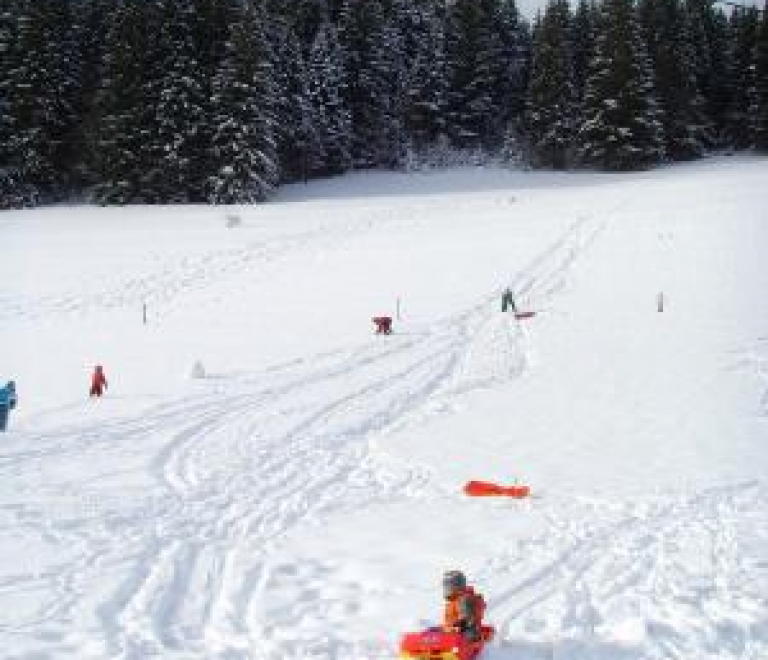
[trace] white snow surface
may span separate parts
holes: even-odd
[[[484,653],[485,660],[768,659],[768,160],[749,156],[716,159],[638,174],[517,172],[483,167],[411,174],[372,172],[282,189],[276,201],[259,207],[61,207],[0,214],[0,379],[17,381],[19,405],[0,441],[0,657],[4,660],[135,660],[386,659],[397,657],[399,635],[440,620],[440,573],[460,567],[485,595],[497,637]],[[469,478],[531,485],[527,500],[466,497],[461,489]],[[89,374],[95,364],[103,364],[110,387],[102,400],[88,400]],[[518,307],[537,314],[521,322],[499,310],[504,287],[514,290]],[[394,334],[375,336],[372,316],[393,315]]]

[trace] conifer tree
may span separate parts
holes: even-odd
[[[579,0],[570,25],[573,78],[577,102],[581,104],[584,94],[588,69],[594,50],[595,35],[594,33],[597,8],[592,0]]]
[[[732,69],[733,91],[728,112],[728,133],[730,143],[738,149],[745,149],[751,146],[753,139],[751,116],[755,101],[755,59],[758,25],[758,11],[754,8],[748,9],[737,9],[732,13],[730,22],[731,34],[730,41],[732,49]]]
[[[532,42],[528,24],[522,19],[514,0],[490,0],[487,10],[492,27],[498,39],[498,55],[491,54],[492,97],[496,119],[491,129],[490,141],[495,145],[505,132],[510,124],[517,124],[524,113],[526,105],[526,95],[529,79],[532,54]]]
[[[230,28],[238,18],[239,3],[228,0],[185,0],[192,5],[193,10],[190,15],[195,20],[192,30],[195,55],[199,69],[199,76],[203,97],[204,120],[199,128],[199,138],[201,146],[200,156],[201,162],[197,168],[203,179],[202,189],[203,199],[207,198],[205,179],[210,175],[209,150],[214,138],[214,133],[218,128],[216,113],[220,111],[216,104],[215,84],[225,58],[231,55]]]
[[[342,0],[302,0],[290,2],[283,0],[267,0],[267,10],[273,21],[284,24],[292,30],[305,52],[314,40],[321,26],[330,21],[333,24],[337,26]]]
[[[308,85],[309,77],[307,67],[298,38],[292,27],[281,21],[275,37],[275,52],[276,110],[276,136],[281,175],[281,181],[293,181],[307,178],[309,171],[310,154],[313,131]]]
[[[403,32],[411,36],[411,42],[407,47],[408,63],[405,75],[403,118],[405,130],[410,141],[418,150],[436,143],[444,130],[445,124],[444,117],[446,98],[446,74],[444,40],[444,27],[437,3],[432,2],[426,4],[418,13],[413,9],[410,26]]]
[[[264,10],[259,0],[249,0],[233,9],[236,19],[231,26],[224,56],[212,84],[212,114],[213,126],[207,162],[206,198],[209,202],[234,204],[264,201],[273,191],[279,176],[276,151],[274,110],[276,105],[271,55],[269,51]]]
[[[487,3],[474,0],[455,0],[448,8],[445,39],[448,85],[446,116],[450,138],[456,147],[470,147],[489,146],[494,137],[493,130],[498,124],[498,113],[494,105],[495,90],[493,85],[499,81],[494,79],[495,60],[502,48],[491,17],[486,13]]]
[[[726,141],[727,114],[733,93],[733,71],[732,56],[734,52],[731,43],[727,15],[709,0],[687,0],[686,7],[690,18],[692,42],[695,52],[695,75],[698,87],[705,101],[707,117],[713,129],[715,145],[723,145]]]
[[[61,196],[67,183],[67,173],[71,170],[72,134],[78,119],[75,104],[79,89],[77,53],[73,41],[73,23],[68,0],[52,3],[41,3],[34,0],[4,0],[0,8],[0,47],[3,55],[0,67],[0,106],[4,114],[0,121],[0,136],[4,139],[0,151],[0,167],[10,173],[4,177],[7,200],[3,204],[24,205],[36,203],[41,197],[49,198]]]
[[[667,155],[674,160],[683,160],[698,157],[712,144],[711,126],[706,115],[705,101],[699,91],[696,78],[697,60],[692,41],[688,12],[680,0],[642,0],[640,7],[645,37],[653,67],[656,92],[661,106]]]
[[[573,73],[570,33],[570,18],[567,0],[550,0],[534,34],[533,54],[526,123],[529,137],[531,158],[534,164],[547,167],[564,168],[568,165],[569,155],[576,127],[576,96]]]
[[[18,38],[18,19],[20,7],[18,0],[0,0],[0,209],[13,208],[34,205],[37,201],[37,189],[33,186],[22,184],[22,171],[23,163],[17,144],[17,136],[20,130],[20,119],[16,94],[21,56]]]
[[[74,29],[73,35],[78,53],[79,77],[78,97],[75,101],[75,114],[77,118],[71,140],[73,155],[72,183],[75,191],[91,186],[98,180],[94,165],[93,140],[97,130],[98,114],[96,103],[99,89],[104,73],[103,68],[106,57],[106,36],[108,31],[109,17],[114,8],[114,0],[75,0],[73,9]]]
[[[191,15],[195,17],[195,24],[192,28],[197,57],[203,76],[208,85],[207,92],[212,89],[214,78],[218,71],[221,63],[229,51],[227,44],[230,34],[230,27],[237,19],[238,4],[227,0],[187,0],[194,6],[194,11]]]
[[[95,200],[103,204],[121,204],[159,201],[153,191],[147,188],[145,177],[153,168],[153,139],[156,126],[156,98],[152,96],[149,75],[156,61],[160,22],[156,4],[151,1],[117,0],[109,18],[102,83],[96,101],[97,125],[94,136],[95,169],[99,180],[93,191]]]
[[[319,29],[312,45],[308,69],[308,101],[310,109],[311,129],[306,168],[313,174],[337,174],[345,171],[352,166],[352,124],[351,115],[344,96],[346,81],[343,56],[336,28],[329,23],[324,23]]]
[[[341,9],[340,24],[340,36],[346,56],[345,61],[347,75],[346,98],[351,112],[353,135],[353,161],[357,167],[393,166],[400,162],[404,152],[405,137],[402,125],[403,81],[403,46],[395,25],[381,2],[360,2],[356,0],[345,0]]]
[[[638,21],[631,0],[606,0],[601,7],[597,23],[595,49],[587,79],[584,102],[584,114],[579,132],[581,158],[584,163],[612,170],[628,170],[646,167],[661,161],[664,156],[663,131],[654,92],[652,73]]]
[[[157,56],[148,75],[147,92],[155,107],[154,120],[146,147],[150,152],[150,166],[144,176],[145,186],[155,199],[164,203],[195,201],[202,200],[204,149],[202,137],[205,114],[204,93],[192,30],[197,18],[194,5],[185,0],[164,0],[158,5],[159,33],[156,48]]]
[[[761,151],[768,151],[768,4],[762,12],[759,30],[756,38],[755,57],[755,86],[752,123],[754,146]]]

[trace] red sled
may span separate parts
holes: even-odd
[[[481,640],[473,641],[468,639],[462,634],[458,632],[448,632],[440,628],[430,628],[424,631],[415,633],[408,633],[402,636],[400,646],[400,658],[410,660],[473,660],[480,654],[484,647],[493,637],[495,633],[494,627],[487,625],[481,625]]]
[[[530,496],[530,487],[526,485],[503,486],[490,482],[472,480],[466,483],[464,487],[464,491],[467,495],[474,496],[503,496],[521,499]]]
[[[515,314],[515,318],[519,320],[531,318],[535,316],[536,312],[532,311],[522,311],[520,312],[516,312]]]

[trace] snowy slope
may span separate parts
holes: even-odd
[[[466,170],[408,175],[372,173],[288,188],[269,206],[242,208],[60,208],[0,215],[0,377],[17,379],[21,404],[0,444],[0,657],[4,659],[163,659],[393,658],[399,633],[434,621],[440,612],[439,577],[444,568],[463,567],[488,597],[488,618],[500,631],[487,660],[713,658],[768,658],[768,219],[767,160],[722,159],[630,176]],[[529,482],[535,495],[527,501],[472,500],[460,490],[469,478]],[[508,285],[535,318],[520,322],[500,313],[500,292]],[[103,364],[111,384],[105,400],[87,401],[88,374],[95,363]],[[370,317],[399,310],[394,336],[373,337]],[[227,227],[230,214],[240,215],[241,226]]]

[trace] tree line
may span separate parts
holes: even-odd
[[[251,203],[265,200],[282,183],[338,174],[354,168],[405,168],[416,162],[438,162],[448,154],[476,153],[534,167],[630,170],[699,157],[715,149],[768,149],[768,15],[752,7],[725,12],[710,0],[582,0],[574,7],[565,0],[550,0],[531,25],[521,17],[513,0],[0,0],[0,209],[32,206],[58,200],[87,199],[102,204],[153,203]]]

